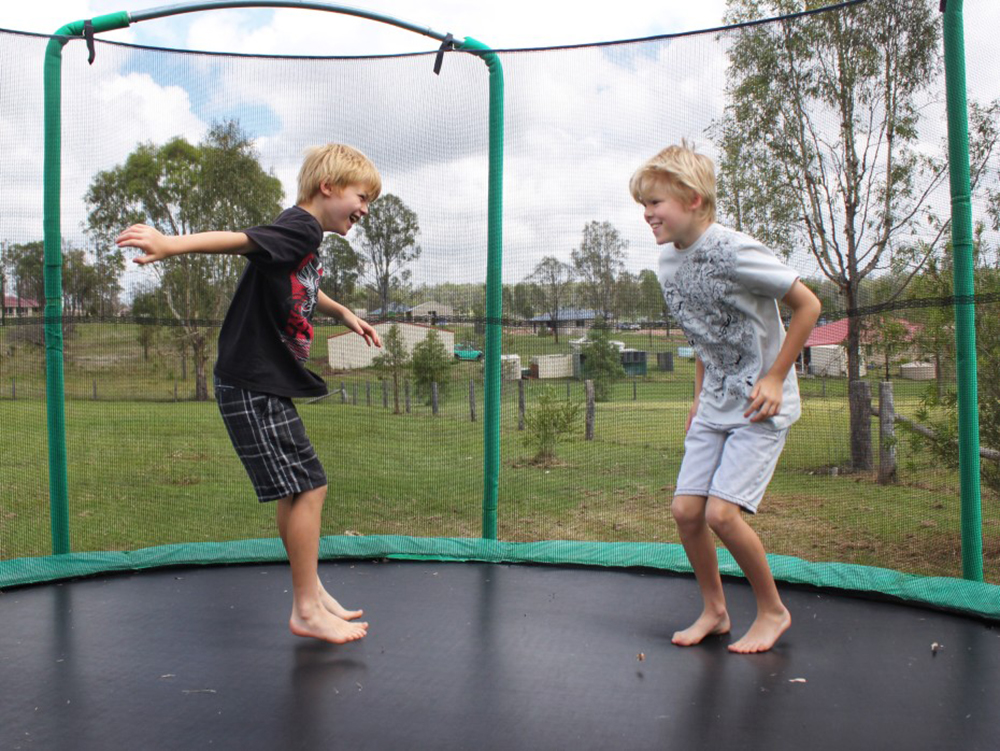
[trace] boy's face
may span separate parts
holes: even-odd
[[[324,181],[320,188],[319,200],[320,222],[324,231],[331,231],[343,236],[363,217],[368,214],[370,192],[367,186],[356,183],[350,184],[342,189],[329,186]]]
[[[702,203],[700,195],[691,201],[685,201],[660,181],[649,186],[643,201],[645,219],[652,229],[657,244],[673,243],[680,249],[686,248],[697,240],[708,223],[696,212]]]

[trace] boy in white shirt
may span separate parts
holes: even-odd
[[[801,415],[798,388],[793,365],[821,311],[819,299],[770,250],[746,235],[715,224],[715,174],[713,162],[684,144],[664,149],[635,172],[629,185],[661,249],[658,275],[667,305],[696,353],[695,398],[687,418],[685,449],[671,510],[704,599],[704,610],[692,626],[673,635],[673,643],[683,647],[698,644],[708,635],[729,633],[730,627],[712,532],[720,538],[748,578],[757,599],[757,617],[746,634],[728,648],[735,653],[767,652],[791,625],[791,618],[778,593],[760,539],[742,517],[742,512],[755,513],[774,471],[789,428]],[[778,299],[794,311],[786,333],[779,315]]]

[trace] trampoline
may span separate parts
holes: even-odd
[[[727,652],[730,636],[711,639],[698,648],[677,648],[670,643],[671,632],[692,620],[701,603],[692,579],[650,570],[413,561],[340,561],[320,564],[321,579],[345,604],[365,607],[369,636],[353,645],[333,646],[295,638],[286,629],[290,578],[284,565],[175,568],[14,589],[0,596],[1,669],[0,746],[6,749],[408,749],[936,749],[993,750],[1000,734],[1000,627],[983,621],[904,605],[858,599],[806,587],[782,587],[794,626],[770,653],[742,656]],[[745,582],[727,578],[725,588],[736,630],[752,621],[755,600]]]
[[[730,556],[719,554],[734,632],[683,650],[669,640],[700,611],[701,599],[682,548],[670,540],[669,485],[679,464],[694,367],[656,308],[642,332],[619,331],[630,382],[613,384],[611,404],[589,405],[587,426],[559,443],[559,461],[543,468],[521,453],[526,419],[538,392],[519,376],[559,372],[559,395],[584,394],[584,363],[559,338],[560,314],[529,311],[543,255],[580,243],[580,228],[619,221],[623,246],[650,248],[627,236],[640,222],[626,189],[628,175],[665,139],[707,132],[729,111],[725,57],[739,45],[797,26],[818,34],[832,13],[865,13],[863,0],[706,32],[547,50],[500,50],[365,11],[356,13],[432,37],[431,52],[351,58],[221,55],[103,42],[93,34],[176,13],[236,6],[346,11],[325,2],[209,0],[71,23],[49,38],[0,30],[0,109],[20,117],[8,131],[24,132],[10,170],[28,188],[3,194],[13,244],[33,248],[45,224],[45,351],[37,321],[2,321],[0,540],[0,748],[5,749],[643,749],[997,749],[1000,744],[1000,514],[992,496],[980,505],[976,443],[964,443],[957,472],[933,452],[895,436],[890,412],[880,412],[879,471],[854,457],[873,415],[842,377],[802,381],[803,413],[757,522],[793,626],[770,653],[737,656],[726,649],[753,621],[754,597]],[[432,327],[442,318],[485,353],[483,364],[458,362],[442,404],[407,404],[390,414],[389,379],[368,380],[369,363],[338,369],[336,324],[318,320],[316,337],[329,350],[316,359],[335,396],[301,408],[333,482],[324,515],[320,573],[327,589],[348,607],[364,607],[368,638],[339,647],[289,634],[290,578],[271,510],[256,505],[208,393],[203,364],[182,341],[210,341],[218,312],[205,308],[65,315],[62,288],[63,249],[97,252],[103,237],[71,234],[89,221],[84,186],[124,168],[129,158],[186,142],[192,153],[213,153],[207,122],[230,122],[265,183],[293,179],[303,148],[332,138],[361,146],[420,218],[422,254],[415,280],[449,299],[420,302]],[[953,305],[974,329],[973,289],[955,286],[955,297],[911,300],[908,316]],[[870,297],[835,316],[844,322],[906,307],[874,286]],[[841,118],[820,99],[809,105],[823,139],[835,142]],[[122,294],[155,306],[153,279],[129,278]],[[956,382],[967,399],[976,374],[959,348]],[[950,0],[945,23],[954,48],[963,3]],[[916,413],[920,394],[899,386],[899,415]],[[620,277],[637,317],[643,281]],[[43,210],[33,155],[44,150],[46,184]],[[935,104],[943,87],[931,80],[916,110]],[[970,66],[981,91],[990,90],[989,69]],[[501,349],[512,365],[517,386],[501,378]],[[804,275],[816,270],[807,252],[791,258]],[[565,309],[585,329],[595,310]],[[987,217],[987,203],[975,195],[963,204]],[[952,83],[948,100],[964,108],[966,93]],[[994,319],[998,296],[975,296]],[[949,60],[948,74],[965,73],[964,61]],[[971,150],[953,137],[956,161]],[[956,348],[976,347],[955,329]]]

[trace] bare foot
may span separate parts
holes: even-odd
[[[672,638],[672,643],[679,646],[692,646],[700,643],[706,636],[726,634],[730,631],[730,619],[727,612],[717,613],[710,613],[705,610],[692,626],[682,631],[675,632]]]
[[[769,614],[759,613],[756,619],[746,634],[740,639],[728,647],[729,651],[744,654],[764,652],[770,650],[780,637],[791,625],[791,617],[787,609],[783,609],[781,613]]]
[[[358,618],[363,614],[363,610],[347,610],[334,598],[327,592],[320,581],[319,586],[320,600],[326,610],[343,620],[350,621]]]
[[[307,614],[301,614],[293,610],[289,624],[291,632],[298,636],[314,638],[337,644],[341,644],[360,639],[367,635],[368,622],[349,622],[327,611],[325,607],[317,607]]]

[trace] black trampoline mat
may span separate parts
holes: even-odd
[[[780,589],[794,623],[773,651],[760,655],[733,655],[725,648],[748,628],[755,610],[752,592],[743,580],[724,581],[734,632],[693,648],[674,647],[669,636],[699,615],[700,599],[694,578],[648,571],[539,566],[409,562],[330,562],[319,567],[326,588],[347,607],[364,607],[370,628],[367,639],[340,647],[302,639],[289,634],[290,574],[286,565],[167,569],[16,589],[0,595],[0,749],[139,749],[742,749],[947,749],[951,751],[1000,748],[1000,627],[950,614],[790,587]]]

